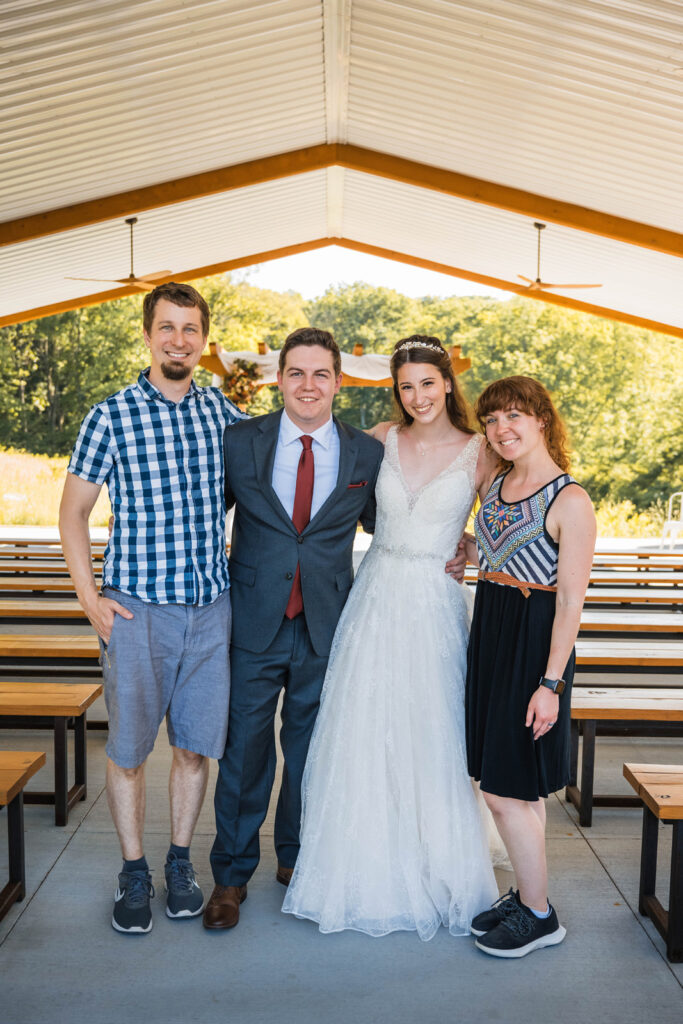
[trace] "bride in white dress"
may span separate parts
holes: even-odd
[[[447,576],[444,564],[453,556],[479,489],[486,487],[493,471],[480,435],[472,434],[447,354],[436,338],[414,336],[398,344],[392,357],[392,376],[402,421],[400,425],[382,424],[372,432],[385,442],[385,457],[377,480],[377,528],[337,627],[304,775],[301,848],[282,910],[318,922],[321,932],[355,929],[377,937],[395,930],[416,930],[422,940],[431,938],[442,924],[454,935],[469,934],[471,919],[498,896],[479,806],[467,770],[464,721],[464,695],[467,644],[473,599],[469,589]]]

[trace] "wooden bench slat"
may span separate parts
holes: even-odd
[[[33,683],[17,681],[0,681],[0,715],[59,716],[81,716],[104,691],[101,683]]]
[[[1,598],[0,603],[0,618],[62,618],[85,619],[86,615],[78,600],[70,598],[57,599],[53,600],[41,598]]]
[[[0,634],[0,657],[66,658],[75,658],[90,659],[99,657],[99,645],[97,635],[89,635],[9,634]]]
[[[26,783],[46,762],[46,753],[41,751],[0,751],[0,806],[5,806],[23,789]]]
[[[572,719],[597,720],[603,719],[645,721],[683,721],[683,691],[671,688],[616,688],[574,687],[572,692],[571,715]]]

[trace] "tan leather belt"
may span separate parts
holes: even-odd
[[[554,592],[558,589],[556,586],[546,585],[529,581],[522,581],[504,572],[488,572],[483,570],[479,570],[478,575],[478,579],[484,581],[488,581],[505,585],[513,586],[520,589],[525,598],[529,597],[532,589]]]

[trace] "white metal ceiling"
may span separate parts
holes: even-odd
[[[4,0],[0,6],[0,222],[232,164],[325,142],[348,142],[669,229],[683,232],[683,72],[683,9],[678,0],[355,0]],[[186,270],[315,238],[338,235],[510,281],[519,273],[535,277],[535,237],[531,219],[355,172],[329,169],[141,213],[136,232],[136,272]],[[682,327],[681,260],[551,224],[543,236],[543,277],[547,280],[603,282],[604,288],[567,295]],[[67,276],[118,278],[128,274],[128,231],[121,218],[0,249],[0,316],[106,289],[65,280]]]

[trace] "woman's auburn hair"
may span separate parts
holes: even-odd
[[[463,433],[471,435],[475,433],[472,427],[468,405],[457,383],[450,357],[438,338],[425,335],[413,335],[397,342],[391,357],[390,370],[393,382],[393,390],[395,406],[395,418],[401,427],[409,427],[415,419],[407,413],[401,401],[398,383],[398,372],[400,367],[409,363],[426,364],[435,368],[445,381],[451,382],[451,391],[446,394],[445,407],[451,424]]]
[[[506,411],[513,408],[529,415],[533,415],[544,423],[544,437],[547,449],[553,460],[566,473],[570,468],[567,432],[547,390],[539,381],[526,376],[518,375],[497,380],[488,385],[476,401],[475,406],[475,415],[484,434],[486,434],[486,416],[500,410]],[[507,467],[512,464],[501,459],[501,463]]]

